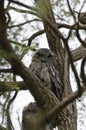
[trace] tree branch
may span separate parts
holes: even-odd
[[[4,92],[18,90],[16,91],[21,90],[26,90],[27,89],[27,85],[22,81],[17,81],[19,82],[0,82],[0,92]]]
[[[8,0],[8,1],[20,6],[21,6],[34,11],[36,11],[38,10],[34,7],[29,6],[18,1],[10,0]]]
[[[66,98],[68,96],[70,92],[68,91],[70,90],[69,87],[69,59],[67,58],[69,58],[67,53],[65,54],[64,63],[64,74],[63,78],[64,82],[64,89],[65,87],[64,91],[64,95],[63,100],[65,96]]]
[[[0,125],[0,130],[8,130],[8,129],[3,127],[3,126]]]
[[[85,30],[86,29],[86,25],[78,25],[78,27],[76,23],[72,25],[64,24],[57,23],[57,27],[60,28],[65,28],[74,30],[78,29],[82,30],[83,28]]]
[[[82,45],[83,46],[86,48],[86,42],[84,40],[83,41],[81,37],[78,29],[76,29],[76,35],[78,39]]]
[[[82,57],[83,59],[86,55],[86,48],[81,45],[81,46],[76,49],[70,53],[72,53],[72,56],[74,62],[75,62],[81,59]]]
[[[0,69],[0,73],[12,73],[13,72],[11,68],[7,69]]]
[[[31,19],[33,20],[29,20],[25,22],[15,25],[10,26],[6,27],[8,28],[11,29],[9,28],[19,27],[24,25],[35,21],[40,21],[37,19]]]
[[[74,20],[75,22],[76,20],[76,18],[71,7],[69,0],[67,0],[68,7],[71,14]]]
[[[83,59],[81,63],[81,70],[80,74],[82,81],[83,85],[86,86],[86,78],[85,69],[86,61],[86,57],[84,58]]]
[[[30,46],[33,39],[34,39],[38,36],[44,33],[46,31],[43,30],[41,30],[35,33],[28,39],[27,38],[28,42],[29,47]]]
[[[38,16],[36,12],[34,10],[30,11],[28,10],[24,10],[10,6],[7,10],[13,10],[20,13],[25,13],[30,14],[36,16]]]
[[[85,89],[86,88],[82,88],[82,91],[77,91],[71,94],[62,101],[56,106],[48,113],[47,114],[45,117],[45,119],[49,124],[50,120],[51,122],[53,118],[54,119],[56,117],[56,113],[57,114],[63,110],[69,103],[71,103],[77,98],[81,96]]]

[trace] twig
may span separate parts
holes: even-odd
[[[10,68],[8,69],[0,69],[0,72],[7,73],[12,73],[12,69]]]
[[[34,7],[32,7],[28,5],[22,3],[18,1],[10,0],[8,0],[8,1],[21,6],[34,11],[36,11],[38,10]]]
[[[34,20],[29,20],[25,22],[15,25],[9,26],[7,27],[8,29],[16,27],[19,27],[24,25],[35,21],[40,21],[37,19],[32,19]]]
[[[8,25],[11,20],[10,14],[7,12],[6,13],[8,18],[6,22],[7,24]]]
[[[30,46],[33,39],[34,39],[38,36],[44,33],[46,31],[43,30],[41,30],[35,33],[28,39],[27,38],[28,42],[28,46]]]
[[[86,0],[84,0],[80,9],[78,13],[78,23],[80,20],[80,15],[82,12],[81,13],[83,6],[84,8],[84,6],[86,2]],[[82,19],[82,18],[81,17],[81,19]]]
[[[82,88],[81,87],[80,80],[75,67],[74,65],[72,56],[68,45],[68,41],[65,39],[63,39],[63,42],[68,54],[69,58],[69,59],[71,66],[72,69],[77,83],[79,91],[81,91]]]
[[[82,81],[82,82],[84,85],[85,87],[86,85],[86,80],[85,67],[86,61],[86,57],[84,58],[83,59],[81,63],[81,75],[80,73]]]
[[[8,92],[10,93],[8,93],[4,104],[3,105],[3,109],[2,116],[2,120],[1,125],[4,121],[4,117],[6,113],[5,109],[7,108],[5,108],[10,98],[11,91]]]
[[[79,11],[80,14],[81,12],[81,11],[84,6],[86,2],[86,0],[84,0],[82,5]]]
[[[85,30],[86,29],[86,25],[82,26],[84,25],[78,25],[78,27],[76,23],[72,25],[64,24],[57,23],[57,27],[60,28],[65,28],[74,30],[78,29],[82,30],[83,28]]]
[[[33,15],[38,16],[37,12],[28,10],[24,10],[10,6],[8,9],[8,11],[11,10],[13,10],[20,13],[25,13]]]
[[[17,95],[17,91],[16,90],[13,96],[8,102],[7,107],[7,112],[6,110],[7,116],[7,125],[9,129],[10,130],[14,130],[14,129],[10,116],[10,107],[13,102],[15,99]]]
[[[71,7],[71,6],[69,2],[69,0],[67,0],[67,2],[70,12],[73,17],[73,18],[76,23],[76,18]]]
[[[80,30],[76,29],[76,35],[81,44],[86,48],[86,42],[83,40],[82,39],[79,33],[79,31]],[[78,24],[78,23],[77,22],[77,24]]]

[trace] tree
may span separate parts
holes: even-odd
[[[25,130],[31,129],[32,130],[49,130],[50,126],[49,124],[53,121],[57,121],[56,123],[58,127],[59,130],[77,130],[77,113],[75,99],[76,99],[81,96],[84,91],[85,91],[86,81],[85,71],[86,53],[86,45],[85,40],[82,39],[79,30],[81,30],[81,28],[84,32],[86,28],[85,23],[84,25],[79,23],[79,21],[78,17],[81,12],[83,7],[85,3],[83,0],[83,4],[78,14],[78,16],[76,16],[74,10],[76,6],[76,1],[73,8],[72,10],[72,8],[68,0],[66,2],[66,3],[68,7],[68,13],[70,14],[73,21],[72,25],[62,23],[58,23],[56,20],[55,15],[52,10],[53,6],[52,5],[53,3],[48,0],[40,1],[42,0],[35,0],[34,3],[35,6],[33,7],[26,5],[22,2],[22,3],[18,1],[8,0],[8,3],[5,10],[4,5],[5,0],[1,0],[0,9],[1,9],[0,14],[0,45],[1,59],[1,63],[4,63],[4,66],[8,64],[11,66],[11,69],[1,69],[0,72],[7,73],[13,73],[13,75],[14,81],[10,80],[10,81],[6,78],[7,82],[0,82],[0,92],[3,92],[10,91],[9,96],[6,103],[8,104],[7,111],[6,110],[7,116],[7,126],[6,130],[9,129],[9,130],[13,129],[11,121],[9,114],[10,105],[11,103],[15,98],[17,94],[17,91],[22,90],[29,90],[34,97],[36,102],[37,103],[30,104],[25,108],[23,112],[23,116],[22,129]],[[50,49],[54,52],[57,57],[58,60],[59,76],[60,81],[63,87],[63,92],[62,99],[61,103],[52,92],[43,86],[43,84],[34,74],[29,71],[27,67],[25,67],[21,60],[25,53],[27,53],[28,48],[34,50],[36,50],[35,49],[31,47],[32,39],[44,33],[45,33]],[[10,35],[8,36],[10,33],[10,31],[7,31],[8,28],[17,27],[18,29],[15,34],[12,38],[17,39],[18,38],[18,34],[24,24],[31,22],[31,21],[27,21],[19,25],[13,25],[9,26],[9,24],[13,24],[11,22],[11,18],[9,12],[12,9],[21,13],[28,13],[33,15],[36,17],[33,21],[36,20],[43,23],[43,25],[44,29],[32,35],[28,40],[28,46],[24,51],[25,46],[20,43],[16,42],[12,40],[11,39]],[[69,77],[69,66],[71,66],[71,68],[74,74],[77,85],[78,88],[76,92],[72,92],[71,85]],[[68,45],[73,34],[79,41],[81,45],[79,47],[72,51],[70,51],[69,45]],[[78,76],[74,63],[82,58],[81,69],[81,77]],[[60,30],[61,28],[65,28],[69,30],[67,35],[65,37]],[[24,82],[17,82],[15,79],[15,75],[18,75],[22,77],[23,81]],[[21,9],[16,8],[18,7],[12,6],[11,5],[11,4],[15,4],[25,8],[28,10]],[[15,90],[15,94],[14,94],[13,98],[9,99],[11,91],[12,91]],[[21,53],[19,57],[16,50],[17,50],[22,49],[22,53]],[[58,8],[60,4],[60,1],[56,2],[55,4]],[[61,18],[59,17],[58,21],[59,20],[61,19],[61,22],[63,22]],[[1,126],[1,129],[4,130],[5,128]],[[16,44],[12,47],[12,43]],[[22,46],[20,47],[22,48],[18,48],[18,45]],[[61,5],[60,9],[62,7],[62,3]],[[12,78],[12,75],[9,76]],[[6,17],[7,14],[7,19]],[[10,40],[7,39],[9,38]],[[82,84],[81,82],[82,79]]]

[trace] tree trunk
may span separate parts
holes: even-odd
[[[40,1],[42,0],[36,0],[36,5],[38,6],[40,14],[41,20],[42,18],[43,23],[47,38],[50,49],[56,54],[57,58],[58,64],[57,68],[59,72],[59,76],[61,80],[62,87],[63,93],[62,99],[64,99],[64,97],[68,96],[72,91],[69,79],[69,64],[68,60],[69,60],[66,55],[67,55],[66,52],[62,46],[61,39],[59,35],[54,31],[50,25],[52,24],[54,27],[58,29],[56,25],[55,18],[54,20],[54,15],[52,10],[50,0],[46,0]],[[63,109],[63,116],[60,117],[60,122],[58,124],[58,129],[61,130],[77,130],[77,115],[76,104],[74,101],[73,103],[68,105],[65,109],[64,111]],[[44,13],[43,11],[44,9]]]

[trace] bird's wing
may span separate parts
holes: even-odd
[[[49,90],[50,88],[51,90],[51,81],[49,73],[48,68],[46,64],[47,63],[37,62],[32,62],[29,67],[29,70],[33,72],[44,84],[46,88],[47,86]]]
[[[62,92],[62,86],[61,86],[59,77],[58,72],[54,65],[53,64],[49,64],[48,66],[48,70],[50,75],[52,86],[52,90],[59,100],[60,98],[61,100]]]
[[[29,70],[32,72],[38,77],[40,69],[41,69],[41,66],[40,62],[31,62],[30,67],[29,65]]]

